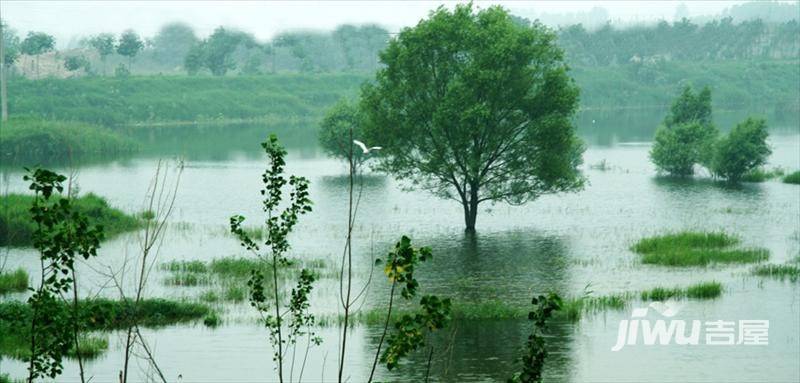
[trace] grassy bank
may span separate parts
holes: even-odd
[[[79,310],[81,321],[88,331],[99,332],[124,329],[135,320],[143,327],[157,327],[200,320],[213,311],[207,306],[202,304],[161,299],[146,299],[141,301],[137,310],[131,300],[92,299],[79,302]],[[21,358],[29,353],[29,331],[32,312],[27,304],[16,301],[0,302],[0,355]],[[81,346],[78,351],[72,350],[73,356],[77,351],[86,356],[98,356],[109,346],[104,337],[88,335],[78,342]]]
[[[18,269],[12,272],[6,272],[0,273],[0,295],[15,292],[23,292],[28,288],[29,276],[27,272],[23,269]]]
[[[0,133],[0,158],[5,164],[24,163],[49,163],[108,156],[117,156],[121,154],[130,153],[137,149],[137,144],[131,139],[110,129],[82,122],[48,121],[36,118],[14,118],[4,123]]]
[[[632,251],[640,254],[642,263],[670,266],[702,266],[719,263],[751,263],[758,262],[768,259],[769,253],[766,249],[733,248],[740,243],[739,238],[725,233],[713,233],[684,231],[670,234],[641,239],[631,247]]]
[[[581,106],[597,108],[612,107],[643,107],[668,105],[680,84],[691,83],[699,87],[708,86],[712,89],[714,108],[733,109],[757,105],[772,105],[775,109],[783,111],[797,111],[797,106],[800,102],[800,92],[796,85],[800,80],[800,73],[797,69],[798,61],[764,60],[758,61],[687,62],[674,61],[649,64],[622,64],[617,66],[595,67],[573,67],[573,75],[581,90]]]
[[[19,78],[12,79],[9,88],[15,91],[9,98],[10,115],[30,115],[48,119],[81,121],[109,125],[140,123],[156,124],[170,122],[216,121],[240,121],[276,116],[282,118],[317,118],[342,96],[356,96],[362,82],[373,78],[372,74],[267,74],[269,75],[216,77],[206,76],[144,76],[125,78],[100,77],[30,80]],[[674,62],[651,64],[626,64],[604,67],[573,67],[572,74],[581,90],[581,107],[591,109],[647,108],[668,106],[679,84],[690,82],[698,86],[709,85],[713,91],[715,108],[734,109],[749,105],[770,105],[782,110],[797,110],[800,94],[794,85],[800,80],[796,61],[737,61],[712,63]]]
[[[10,83],[9,88],[16,90],[9,98],[9,112],[13,115],[30,115],[50,119],[82,121],[107,125],[148,122],[152,123],[254,119],[269,116],[291,117],[318,116],[342,96],[355,94],[365,76],[340,74],[283,74],[277,75],[213,77],[169,76],[149,76],[122,78],[96,77],[65,79],[45,79],[34,81],[16,78]]]
[[[34,197],[30,195],[14,194],[0,195],[0,246],[28,246],[32,244],[32,236],[36,229],[35,223],[31,219],[29,210],[32,205]],[[102,225],[107,239],[122,232],[138,229],[140,223],[139,219],[110,206],[106,200],[102,197],[90,193],[73,200],[77,209],[88,216],[93,223]]]

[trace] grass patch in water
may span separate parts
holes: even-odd
[[[686,297],[690,298],[699,299],[712,299],[716,298],[720,296],[722,292],[722,285],[718,282],[713,281],[711,282],[704,282],[689,286],[686,290]]]
[[[760,265],[755,267],[752,271],[753,274],[758,276],[778,279],[782,281],[788,279],[793,282],[800,280],[800,265],[793,264],[789,263],[789,264],[778,265],[774,264]]]
[[[718,282],[713,281],[711,282],[705,282],[692,285],[686,288],[677,287],[673,288],[658,287],[648,290],[643,291],[639,294],[642,301],[664,301],[672,298],[677,299],[687,298],[700,299],[711,299],[719,297],[722,292],[722,285]]]
[[[36,225],[31,218],[30,211],[35,196],[19,194],[5,194],[0,197],[0,246],[31,246],[33,242],[32,236],[36,229]],[[102,225],[106,239],[123,232],[134,230],[139,228],[141,224],[140,220],[117,209],[110,206],[105,198],[90,193],[72,200],[76,209],[89,217],[91,223]]]
[[[472,321],[489,320],[514,320],[527,318],[531,308],[530,306],[510,304],[501,300],[488,300],[479,302],[453,302],[451,310],[451,317],[456,320],[468,320]],[[608,310],[623,310],[627,305],[631,294],[613,294],[611,295],[594,297],[588,296],[577,298],[565,299],[562,303],[562,308],[554,314],[555,318],[572,322],[577,322],[586,314],[590,314]],[[351,325],[360,325],[375,326],[384,324],[386,312],[386,308],[374,308],[369,310],[359,311],[348,320]],[[339,315],[319,315],[317,319],[317,324],[322,327],[340,326],[343,322],[343,317]],[[392,318],[398,318],[406,314],[414,314],[411,310],[404,308],[395,308],[392,313]]]
[[[722,232],[696,232],[684,231],[681,232],[646,238],[640,240],[632,246],[632,250],[641,254],[646,254],[681,249],[716,248],[721,248],[739,244],[740,240],[738,238]]]
[[[768,259],[769,255],[768,250],[755,248],[751,249],[733,249],[729,247],[740,244],[739,238],[720,232],[693,232],[686,231],[677,233],[641,239],[630,248],[641,255],[642,263],[672,266],[703,266],[713,263],[751,263],[758,262]]]
[[[166,285],[175,286],[192,286],[207,285],[211,283],[211,282],[207,275],[195,273],[185,272],[181,272],[168,276],[164,281]]]
[[[232,302],[237,303],[244,301],[247,297],[247,290],[245,286],[238,284],[227,284],[224,289],[224,300]]]
[[[776,168],[769,170],[761,168],[757,168],[743,175],[741,181],[746,182],[758,183],[777,178],[780,178],[784,176],[784,170],[780,168]]]
[[[673,251],[647,254],[642,256],[642,262],[646,264],[653,264],[669,266],[703,266],[713,263],[755,263],[769,259],[769,254],[767,250],[763,249],[735,249],[731,250],[717,249],[677,249]]]
[[[800,185],[800,170],[791,173],[782,178],[782,182],[784,183],[791,184]]]
[[[142,300],[136,308],[132,300],[121,300],[99,299],[84,300],[79,302],[79,314],[81,323],[85,325],[87,331],[107,331],[124,329],[136,320],[141,327],[158,327],[193,321],[201,319],[213,311],[205,304],[155,298]],[[19,358],[29,353],[29,331],[32,312],[29,306],[23,302],[15,301],[0,302],[0,355]],[[82,352],[90,353],[101,349],[102,342],[94,340],[87,340],[86,347]]]
[[[217,313],[213,311],[211,311],[203,318],[203,322],[205,326],[209,327],[214,328],[218,327],[221,323],[221,319]]]
[[[93,359],[98,357],[108,349],[108,342],[107,338],[89,334],[84,334],[79,337],[78,343],[79,347],[77,353],[74,347],[69,351],[68,356],[76,359],[78,354],[84,359]]]
[[[0,294],[5,294],[13,292],[21,292],[26,291],[28,287],[29,277],[28,273],[23,269],[20,268],[12,272],[4,272],[0,274]]]
[[[196,260],[190,261],[171,261],[160,265],[160,269],[165,271],[178,272],[205,273],[207,270],[206,265],[202,261]]]

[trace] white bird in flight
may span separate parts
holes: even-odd
[[[364,154],[368,154],[373,150],[380,150],[383,148],[379,146],[374,146],[369,148],[362,142],[358,140],[353,140],[353,143],[360,147],[362,150]]]

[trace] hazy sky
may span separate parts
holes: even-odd
[[[23,36],[30,30],[42,30],[57,37],[59,47],[66,46],[71,38],[105,32],[118,33],[130,27],[145,36],[153,36],[160,26],[170,21],[183,21],[195,27],[200,36],[208,35],[217,25],[232,26],[253,33],[258,39],[268,39],[277,32],[292,29],[330,30],[343,23],[376,23],[386,26],[393,32],[404,26],[413,25],[430,11],[440,5],[453,6],[457,2],[395,1],[372,2],[360,1],[335,2],[331,1],[276,2],[234,1],[225,2],[209,1],[25,1],[1,0],[0,5],[0,16]],[[714,14],[742,1],[493,1],[476,1],[478,7],[500,4],[511,10],[528,17],[544,13],[563,13],[586,12],[595,7],[604,7],[613,20],[642,21],[661,19],[672,20],[677,5],[685,3],[691,16]]]

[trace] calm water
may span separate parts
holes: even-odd
[[[474,237],[464,236],[461,206],[418,192],[405,192],[393,178],[372,174],[366,177],[355,237],[359,282],[366,280],[373,255],[383,255],[402,233],[410,235],[416,244],[433,247],[435,258],[421,267],[418,278],[424,290],[469,303],[497,300],[526,305],[532,295],[553,289],[565,295],[581,295],[587,286],[598,295],[715,280],[722,282],[726,291],[720,299],[704,302],[687,300],[676,319],[707,320],[769,319],[769,346],[635,346],[611,353],[620,320],[630,318],[630,311],[610,311],[586,318],[577,324],[555,324],[546,374],[554,381],[799,381],[800,372],[800,284],[751,278],[748,265],[678,269],[641,265],[628,248],[636,239],[668,230],[692,229],[723,230],[741,235],[745,245],[769,248],[772,263],[782,263],[800,254],[800,187],[773,182],[730,188],[705,180],[672,181],[657,178],[647,157],[650,136],[662,112],[609,117],[598,113],[579,116],[580,132],[589,145],[584,168],[590,184],[582,192],[544,197],[523,207],[485,205],[478,217],[479,233]],[[111,203],[129,212],[141,211],[146,190],[160,158],[185,157],[186,163],[172,224],[159,254],[160,261],[205,259],[244,254],[227,232],[227,217],[240,213],[257,222],[260,211],[258,190],[264,165],[257,144],[271,129],[259,125],[133,129],[132,133],[148,144],[142,153],[130,158],[76,166],[80,190],[106,196]],[[264,381],[274,377],[267,335],[246,305],[226,305],[223,326],[212,330],[196,324],[146,331],[168,378],[182,375],[185,382]],[[294,257],[338,262],[345,233],[347,181],[344,164],[324,156],[306,127],[285,127],[276,131],[289,150],[288,171],[310,178],[314,212],[303,217],[292,239]],[[440,381],[503,381],[519,366],[514,362],[530,328],[525,321],[460,321],[431,341],[437,346],[431,374]],[[82,293],[115,295],[94,270],[118,266],[124,254],[138,251],[137,232],[105,242],[99,258],[79,270],[86,277]],[[800,131],[796,116],[784,116],[773,123],[771,165],[793,170],[800,168]],[[311,352],[303,378],[307,381],[335,380],[338,334],[335,328],[321,330],[323,346]],[[380,328],[355,327],[348,352],[348,373],[351,381],[362,381],[367,373]],[[121,364],[120,335],[111,333],[109,352],[86,366],[97,382],[115,381]],[[314,292],[312,307],[320,314],[335,314],[338,283],[324,278]],[[384,379],[415,382],[422,377],[426,355],[418,354],[392,375],[379,368]],[[165,287],[161,274],[152,276],[148,295],[195,298],[203,288]],[[22,266],[35,273],[37,256],[32,250],[8,250],[9,267]],[[385,303],[388,287],[380,277],[370,285],[366,307]],[[2,171],[3,190],[23,191],[22,173],[10,167]],[[20,361],[1,360],[0,371],[23,377],[26,369]],[[745,113],[729,113],[717,117],[724,131]],[[77,381],[76,365],[69,362],[60,381]],[[610,170],[594,170],[587,166],[605,159]],[[132,372],[143,378],[149,371],[134,365]]]

